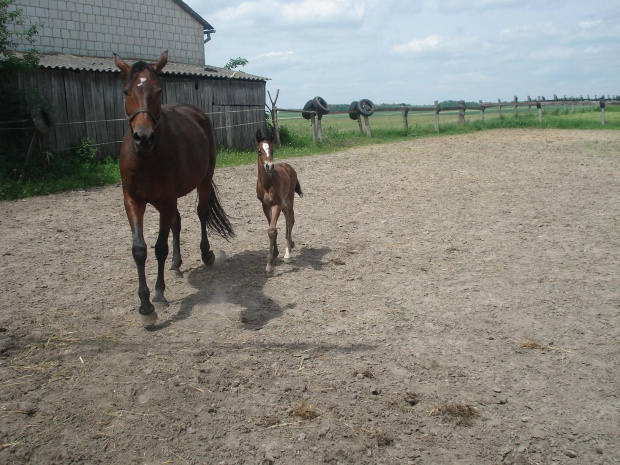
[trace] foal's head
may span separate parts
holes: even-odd
[[[264,138],[259,128],[256,133],[257,147],[259,166],[262,166],[266,174],[271,174],[274,169],[274,163],[273,156],[274,152],[273,145],[274,134],[273,129],[269,139]]]
[[[133,134],[133,143],[137,152],[151,152],[155,146],[156,132],[161,114],[161,100],[162,88],[161,81],[158,75],[167,63],[168,53],[166,50],[155,64],[149,64],[143,61],[138,61],[131,66],[121,59],[119,55],[114,54],[115,63],[125,76],[124,94],[125,98],[125,112]]]

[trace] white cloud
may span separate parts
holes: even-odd
[[[298,3],[288,4],[282,4],[280,7],[284,18],[289,21],[300,22],[316,23],[337,21],[342,22],[351,19],[359,20],[363,18],[364,14],[364,5],[354,0],[304,0]]]
[[[442,36],[436,35],[431,35],[423,39],[415,39],[407,43],[402,45],[398,45],[394,46],[394,51],[398,53],[404,53],[411,52],[415,53],[436,50],[447,45],[445,40]]]
[[[583,21],[579,23],[579,27],[582,29],[592,29],[600,26],[603,24],[603,20],[599,19],[595,20],[589,20]]]

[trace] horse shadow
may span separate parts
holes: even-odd
[[[202,265],[189,269],[184,272],[188,282],[197,292],[181,300],[180,309],[169,320],[158,325],[155,329],[162,329],[177,321],[183,320],[191,316],[196,305],[213,304],[231,304],[242,307],[238,320],[246,329],[259,330],[272,319],[280,317],[284,311],[294,308],[296,304],[292,301],[282,306],[264,293],[264,286],[268,280],[287,274],[298,272],[304,268],[322,269],[325,265],[322,261],[324,256],[332,251],[328,248],[300,248],[299,252],[288,263],[278,262],[274,276],[267,276],[265,270],[266,255],[264,250],[256,251],[246,251],[227,257],[220,256],[212,267]]]

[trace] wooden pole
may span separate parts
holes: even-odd
[[[479,100],[480,110],[480,117],[483,122],[485,119],[484,113],[485,109],[485,107],[481,104],[483,103],[482,100]]]
[[[371,138],[372,136],[371,130],[369,122],[369,117],[364,115],[364,123],[366,128],[366,132],[368,137]]]
[[[516,118],[518,115],[518,101],[517,96],[514,96],[514,114]]]
[[[317,131],[319,140],[322,144],[323,141],[322,126],[322,115],[319,114],[317,118]]]
[[[542,125],[542,105],[539,96],[539,98],[536,103],[536,108],[537,106],[538,112],[539,121]]]
[[[408,125],[408,110],[406,110],[405,106],[402,106],[401,104],[401,111],[403,119],[404,129],[405,133],[408,133],[409,126]]]
[[[281,147],[280,131],[278,119],[277,106],[276,107],[277,100],[279,96],[279,88],[276,93],[275,101],[272,99],[270,94],[268,90],[270,100],[272,104],[271,112],[273,127],[274,125],[275,137],[275,141],[278,147]]]
[[[498,99],[498,103],[501,105],[498,106],[499,116],[501,119],[502,117],[502,110],[501,99]]]
[[[603,127],[605,124],[605,100],[603,96],[600,100],[601,116],[601,123]]]
[[[362,119],[360,114],[358,112],[358,117],[357,119],[359,127],[360,135],[363,135]]]
[[[528,113],[531,114],[531,104],[528,104]],[[528,103],[532,101],[530,96],[528,95],[527,99]]]
[[[436,132],[440,132],[439,119],[439,112],[441,111],[441,107],[439,106],[438,101],[436,101],[434,102],[435,112],[434,116],[435,122],[435,130]]]
[[[311,116],[311,122],[313,138],[313,143],[317,144],[316,143],[317,139],[316,118],[316,117],[314,113],[312,113]]]
[[[459,100],[459,117],[458,117],[460,126],[461,125],[464,125],[465,121],[465,112],[466,108],[465,103],[462,99],[460,102]]]

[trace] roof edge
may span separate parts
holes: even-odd
[[[209,30],[211,32],[215,32],[213,26],[211,25],[183,1],[181,0],[172,0],[177,4],[191,16],[199,22],[200,22],[205,30]]]

